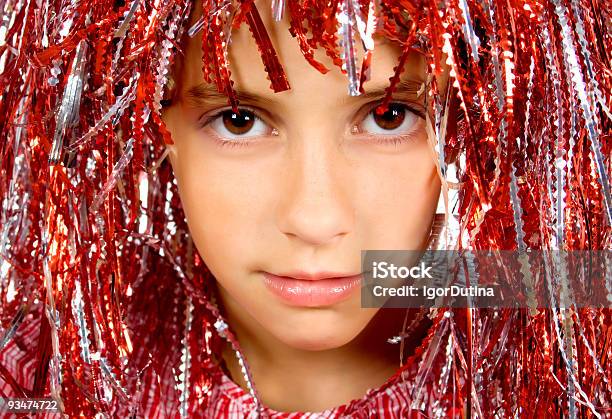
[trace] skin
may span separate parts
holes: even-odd
[[[278,274],[296,269],[308,272],[330,271],[359,274],[361,249],[422,249],[426,244],[441,187],[422,118],[406,111],[402,130],[389,134],[377,127],[372,112],[397,62],[399,49],[390,43],[378,42],[373,56],[372,75],[363,98],[347,95],[347,79],[322,53],[316,57],[332,70],[323,76],[304,60],[286,22],[272,23],[267,7],[259,7],[291,86],[290,91],[275,94],[270,88],[255,42],[245,25],[234,33],[229,51],[233,81],[242,98],[240,104],[262,116],[257,129],[241,138],[228,139],[222,119],[213,114],[228,108],[226,99],[202,81],[200,37],[186,41],[185,54],[175,72],[176,92],[163,116],[174,141],[169,154],[192,237],[205,262],[217,280],[221,306],[247,357],[259,394],[266,405],[279,411],[319,411],[362,397],[366,390],[383,384],[398,368],[398,347],[385,342],[401,328],[405,310],[362,309],[359,290],[338,304],[321,307],[296,307],[284,303],[264,286],[262,271]],[[416,95],[425,75],[425,61],[415,52],[402,75],[406,86],[393,99],[417,110],[422,109],[423,98]],[[236,359],[229,350],[223,356],[233,380],[246,389]],[[192,97],[196,86],[199,97]]]

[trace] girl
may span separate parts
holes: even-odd
[[[6,1],[0,34],[2,133],[0,272],[2,287],[0,382],[4,398],[52,397],[67,416],[218,417],[375,417],[605,416],[610,404],[609,315],[607,308],[555,309],[382,309],[361,307],[362,249],[610,249],[610,65],[607,55],[609,5],[556,0],[543,2],[354,0],[245,2],[184,1],[71,3]]]

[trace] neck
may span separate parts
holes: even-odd
[[[232,309],[231,303],[224,299],[227,319],[240,344],[242,351],[247,360],[259,396],[264,404],[274,410],[287,412],[304,411],[316,412],[328,409],[362,397],[368,389],[380,386],[396,372],[400,364],[400,345],[387,343],[387,339],[397,334],[402,327],[404,321],[406,309],[381,309],[367,326],[357,337],[347,344],[337,348],[316,351],[294,348],[277,339],[251,318],[243,318],[249,315]],[[247,387],[235,354],[227,347],[222,355],[232,379],[244,389]]]

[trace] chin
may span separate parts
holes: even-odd
[[[314,351],[332,350],[343,346],[349,343],[354,337],[354,336],[345,337],[341,330],[338,334],[330,334],[329,331],[297,331],[291,334],[285,334],[277,338],[287,345],[297,350]]]
[[[289,346],[298,350],[320,351],[325,350],[330,350],[341,347],[349,343],[364,330],[373,316],[369,311],[360,308],[355,312],[340,312],[326,308],[305,308],[296,313],[286,315],[283,322],[275,322],[268,330],[279,340]]]

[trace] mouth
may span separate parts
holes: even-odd
[[[268,290],[288,305],[304,307],[318,307],[334,305],[349,298],[355,290],[359,288],[363,275],[361,274],[347,274],[331,272],[327,272],[309,273],[301,271],[297,272],[283,273],[278,275],[267,272],[263,272],[263,281]]]

